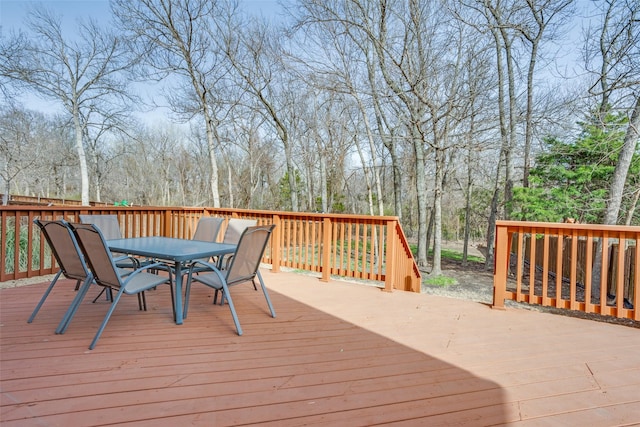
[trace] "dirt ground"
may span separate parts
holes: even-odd
[[[443,275],[454,279],[456,283],[448,286],[442,286],[430,285],[423,283],[422,288],[422,292],[424,293],[469,300],[488,304],[492,304],[493,294],[493,272],[485,270],[484,263],[474,262],[468,262],[467,265],[462,265],[462,262],[443,258],[441,263]],[[463,253],[463,246],[462,242],[445,241],[443,244],[443,249],[451,250]],[[478,257],[484,259],[483,253],[474,245],[469,245],[468,250],[468,255]],[[428,273],[423,273],[423,281],[428,277]]]

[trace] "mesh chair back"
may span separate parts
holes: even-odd
[[[101,232],[105,239],[109,240],[114,239],[120,239],[123,237],[121,231],[118,220],[117,215],[79,215],[80,222],[84,224],[95,224]]]
[[[84,281],[88,277],[89,273],[86,265],[83,259],[80,249],[73,233],[69,227],[67,222],[63,220],[55,221],[51,221],[35,220],[34,222],[42,231],[64,276],[70,279],[80,280]]]
[[[73,230],[86,261],[94,275],[94,279],[99,285],[115,288],[120,288],[121,284],[120,278],[116,271],[116,267],[108,247],[102,234],[95,224],[69,224]]]
[[[196,229],[192,238],[192,240],[204,241],[211,242],[216,242],[220,228],[224,220],[223,218],[213,217],[201,217],[198,222]]]
[[[231,218],[228,222],[227,228],[224,235],[223,243],[230,244],[237,244],[239,241],[242,234],[246,228],[256,226],[257,224],[257,220],[250,220],[244,219]]]
[[[268,241],[271,233],[275,225],[270,225],[266,226],[256,226],[246,228],[239,240],[236,252],[235,252],[230,265],[227,271],[226,281],[228,286],[238,283],[252,280],[256,275]]]

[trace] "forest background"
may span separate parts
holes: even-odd
[[[484,242],[492,255],[496,219],[559,221],[569,218],[581,222],[639,225],[640,169],[640,3],[635,0],[296,0],[279,2],[278,15],[249,13],[243,1],[187,0],[110,0],[107,16],[69,21],[47,3],[29,5],[26,21],[18,26],[3,22],[0,38],[0,173],[4,193],[119,203],[168,206],[201,206],[399,216],[407,236],[418,243],[416,262],[426,267],[428,248],[434,245],[433,272],[439,272],[442,239]],[[47,102],[47,111],[30,108],[30,98]]]

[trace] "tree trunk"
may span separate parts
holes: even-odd
[[[367,190],[368,201],[369,213],[371,216],[375,215],[372,191],[371,180],[367,168],[365,161],[364,155],[361,148],[357,137],[355,137],[354,140],[359,157],[362,165],[364,177],[365,179],[365,183]]]
[[[487,254],[485,262],[485,270],[493,269],[494,252],[495,242],[495,225],[498,217],[499,195],[500,178],[501,166],[507,154],[509,144],[505,120],[504,93],[504,77],[502,53],[500,40],[495,29],[491,29],[496,47],[496,61],[498,81],[498,106],[500,127],[501,143],[501,147],[494,186],[494,191],[490,206],[490,212],[488,221],[487,236]]]
[[[86,155],[83,144],[82,131],[82,126],[80,120],[79,112],[76,105],[74,103],[73,112],[73,119],[75,131],[76,148],[78,155],[80,165],[81,177],[81,204],[84,206],[90,206],[88,169]]]
[[[437,147],[435,151],[436,165],[435,190],[434,205],[434,248],[433,267],[431,273],[433,275],[442,275],[441,264],[442,228],[442,190],[444,170],[444,150]]]
[[[351,95],[355,98],[362,116],[370,150],[372,163],[371,168],[371,173],[373,176],[373,184],[375,185],[378,196],[378,211],[380,216],[384,215],[384,206],[382,198],[382,189],[379,171],[376,167],[375,162],[375,146],[374,137],[367,112],[357,92],[352,91]],[[372,216],[376,214],[373,209],[372,186],[368,173],[366,171],[366,163],[356,138],[356,144],[363,166],[369,195],[370,213]]]
[[[418,244],[417,263],[419,267],[426,268],[428,264],[427,257],[429,243],[427,239],[427,217],[428,207],[426,190],[427,188],[425,161],[425,156],[422,138],[420,138],[420,134],[416,127],[420,125],[416,122],[412,132],[416,171],[416,186],[418,209]]]
[[[623,196],[624,188],[627,178],[628,172],[633,156],[636,151],[638,144],[640,132],[640,96],[637,96],[635,106],[625,135],[623,147],[620,152],[613,176],[609,194],[609,201],[605,215],[604,223],[613,225],[617,223],[618,217]]]
[[[204,116],[206,124],[207,148],[208,148],[209,160],[211,174],[210,181],[210,187],[214,208],[219,208],[220,206],[219,188],[218,177],[218,167],[215,154],[216,150],[215,130],[207,107],[203,106]]]
[[[504,192],[505,212],[506,219],[510,218],[510,210],[509,206],[513,196],[514,178],[513,154],[516,144],[516,108],[517,110],[516,101],[514,69],[511,45],[511,41],[503,28],[502,31],[503,37],[505,44],[505,59],[507,63],[508,92],[509,106],[509,128],[507,144],[507,149],[505,152],[505,188]]]
[[[390,155],[392,164],[393,178],[394,208],[394,212],[401,222],[402,218],[402,178],[400,168],[398,164],[398,159],[396,145],[393,141],[388,142],[390,143],[385,143]],[[392,135],[385,139],[392,140]]]
[[[288,134],[285,132],[281,132],[281,137],[284,147],[286,162],[286,166],[288,174],[288,184],[289,184],[292,209],[293,212],[299,212],[298,196],[297,192],[296,175],[295,169],[293,164],[292,153],[288,138]]]
[[[614,174],[609,192],[609,201],[605,214],[604,223],[607,225],[616,225],[617,221],[628,171],[634,153],[638,144],[640,123],[640,97],[637,97],[635,107],[625,135],[624,142],[614,172]],[[607,273],[602,271],[603,251],[602,244],[602,240],[599,240],[597,246],[592,275],[593,275],[591,290],[592,294],[592,301],[597,302],[600,296],[602,275]],[[608,248],[604,248],[604,253],[608,254]]]
[[[630,226],[635,212],[635,209],[638,205],[639,200],[640,202],[640,189],[639,189],[635,191],[631,205],[631,207],[627,213],[625,224],[626,226]]]
[[[473,177],[471,165],[472,163],[472,149],[469,147],[467,159],[467,179],[465,195],[465,216],[464,233],[463,252],[462,265],[467,267],[468,261],[468,248],[470,233],[471,198],[473,186]],[[470,128],[473,129],[473,120]]]
[[[323,214],[328,212],[328,190],[327,181],[326,160],[324,154],[320,152],[320,170],[321,190],[322,210]]]
[[[5,190],[2,199],[2,205],[7,207],[9,198],[10,190],[10,181],[6,180],[5,183]]]
[[[537,41],[532,45],[532,49],[527,76],[527,100],[525,122],[525,139],[524,154],[523,177],[523,187],[529,187],[530,159],[531,146],[533,137],[533,79],[537,56],[538,45]]]
[[[234,208],[234,192],[232,178],[232,169],[231,162],[227,162],[228,187],[229,201],[229,206],[230,208]]]

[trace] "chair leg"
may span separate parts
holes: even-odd
[[[106,326],[122,295],[124,292],[124,288],[121,288],[111,304],[107,313],[94,338],[89,347],[90,350],[93,350]]]
[[[92,301],[92,303],[96,303],[96,302],[100,297],[103,293],[105,293],[108,288],[104,287],[103,288],[100,292]],[[109,300],[108,295],[107,296],[107,300]]]
[[[190,268],[188,275],[187,273],[187,280],[185,286],[185,292],[183,310],[183,319],[186,319],[187,317],[189,302],[190,295],[190,291],[192,279],[192,272]],[[174,303],[174,307],[175,309],[175,305]]]
[[[238,335],[242,336],[243,332],[240,325],[234,305],[226,282],[223,282],[223,297],[222,295],[223,301],[226,298],[228,304],[232,315],[233,320],[237,330]]]
[[[80,288],[64,316],[63,317],[56,330],[56,334],[63,334],[66,330],[71,321],[80,305],[87,293],[93,282],[93,276],[90,274]]]
[[[170,268],[167,269],[168,275],[168,277],[167,282],[170,288],[171,302],[174,323],[175,322],[177,321],[177,316],[175,302],[175,298],[173,284],[173,276],[172,272]],[[183,318],[187,317],[186,316],[186,313],[184,307],[183,308]],[[187,292],[187,289],[185,289],[185,296]],[[156,290],[157,287],[152,288]],[[186,298],[184,304],[186,305]]]
[[[92,300],[92,303],[96,303],[96,302],[103,293],[105,294],[105,300],[108,301],[113,301],[113,296],[112,289],[108,287],[103,287],[103,288],[99,294]]]
[[[146,299],[144,291],[141,292],[137,294],[139,306],[139,310],[142,311],[147,311]]]
[[[177,315],[175,307],[175,301],[173,285],[172,283],[171,276],[170,277],[169,282],[168,284],[170,288],[171,297],[173,316],[173,317],[175,323],[177,319]],[[183,318],[187,316],[184,316],[184,310],[183,312]]]
[[[54,277],[50,284],[41,298],[39,302],[32,313],[27,322],[31,324],[33,320],[37,314],[46,299],[55,285],[57,281],[62,273],[61,269]]]
[[[257,271],[257,276],[259,280],[260,284],[266,300],[270,311],[273,318],[275,318],[276,314],[272,304],[265,285],[264,284],[262,277],[259,271]],[[255,281],[254,284],[255,286]]]

